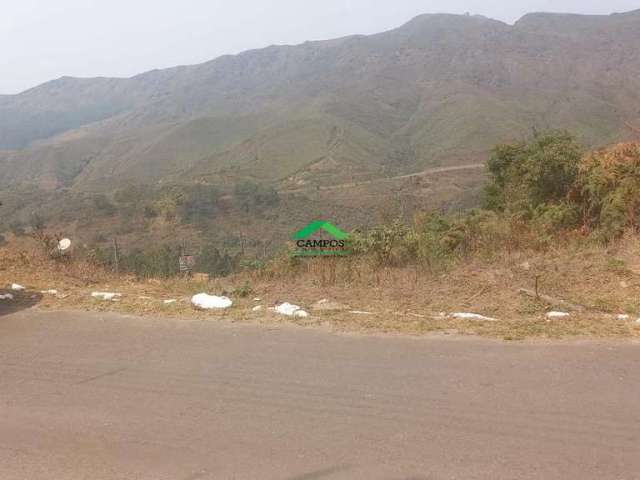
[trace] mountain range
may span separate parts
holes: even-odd
[[[383,178],[441,166],[464,164],[484,157],[494,144],[525,137],[534,129],[564,128],[576,133],[586,145],[598,145],[623,138],[640,118],[640,10],[606,16],[530,13],[512,25],[480,16],[422,15],[393,30],[369,36],[358,35],[291,46],[274,46],[219,58],[203,64],[151,71],[131,78],[60,78],[16,95],[0,95],[0,187],[29,185],[46,190],[108,191],[122,184],[159,184],[191,182],[221,184],[247,179],[283,187],[326,185],[353,180]]]

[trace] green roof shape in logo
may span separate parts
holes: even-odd
[[[312,235],[320,230],[324,230],[336,239],[339,240],[344,240],[348,239],[349,235],[335,226],[330,223],[326,221],[318,220],[320,221],[315,221],[307,225],[307,226],[295,233],[293,238],[297,240],[303,239]]]

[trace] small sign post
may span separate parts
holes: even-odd
[[[181,255],[179,258],[179,269],[181,273],[187,274],[191,274],[195,266],[195,257],[192,255]]]

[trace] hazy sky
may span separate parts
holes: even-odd
[[[80,76],[130,76],[150,69],[203,62],[221,55],[274,44],[294,44],[309,40],[332,38],[355,33],[369,34],[397,27],[417,14],[441,12],[481,14],[511,23],[525,13],[532,11],[553,11],[584,13],[607,13],[640,9],[640,0],[208,0],[0,0],[0,93],[16,93],[40,83],[65,75]]]

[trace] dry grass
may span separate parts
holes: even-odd
[[[49,260],[30,243],[12,244],[0,250],[0,286],[16,282],[28,287],[28,291],[17,295],[14,306],[36,304],[37,308],[61,310],[75,309],[116,311],[128,313],[209,319],[226,318],[236,321],[267,322],[291,322],[307,325],[328,325],[336,330],[355,331],[395,332],[420,335],[430,332],[469,334],[511,339],[538,337],[554,338],[580,336],[611,337],[640,337],[640,326],[634,320],[640,316],[640,237],[629,236],[607,248],[595,245],[574,243],[546,253],[517,251],[490,258],[475,258],[457,261],[437,273],[411,268],[371,269],[366,263],[343,258],[313,260],[293,268],[283,263],[282,269],[269,275],[250,273],[208,282],[197,282],[191,279],[151,280],[140,282],[131,277],[117,276],[84,262],[60,263]],[[252,307],[259,304],[266,307],[286,301],[308,308],[323,297],[348,306],[348,310],[336,312],[313,312],[310,318],[291,320],[266,311],[253,312]],[[522,295],[518,288],[534,289],[537,276],[541,293],[586,307],[584,312],[572,312],[568,319],[547,320],[545,313],[557,306]],[[204,291],[214,294],[228,293],[234,298],[234,306],[227,311],[216,313],[195,311],[188,302],[192,294]],[[471,312],[493,317],[499,321],[479,321],[456,320],[441,315],[448,312]],[[108,291],[124,293],[119,302],[98,301],[90,297],[91,291]],[[617,314],[630,314],[630,321],[617,320]],[[58,290],[58,296],[38,293],[50,289]],[[168,299],[177,299],[176,303],[169,305],[162,303]],[[349,313],[356,310],[370,312],[366,314]]]

